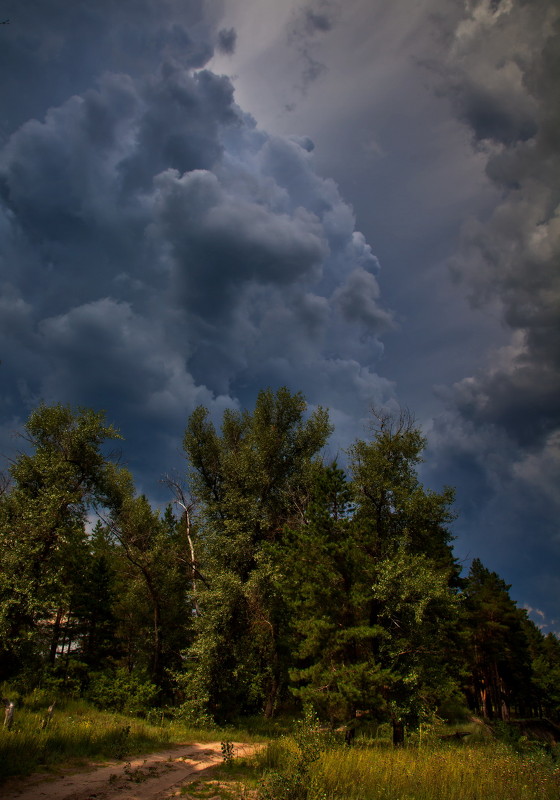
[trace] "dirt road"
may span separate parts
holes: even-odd
[[[179,744],[172,749],[132,759],[128,762],[116,762],[99,767],[93,767],[90,771],[71,774],[55,778],[35,777],[17,782],[11,782],[0,789],[0,797],[4,800],[162,800],[180,795],[182,787],[198,778],[202,778],[211,767],[222,763],[221,747],[220,742]],[[234,742],[235,756],[246,756],[252,754],[259,746]]]

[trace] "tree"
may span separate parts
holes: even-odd
[[[208,411],[201,406],[191,415],[185,432],[184,445],[190,467],[190,486],[198,501],[200,569],[206,580],[199,592],[200,617],[196,621],[197,639],[189,654],[189,668],[185,691],[188,696],[202,698],[213,715],[223,718],[239,712],[264,708],[266,715],[272,714],[287,675],[287,665],[283,653],[283,641],[286,624],[286,608],[278,585],[276,565],[269,552],[269,546],[281,542],[285,525],[293,515],[305,476],[313,459],[324,445],[331,430],[326,412],[319,408],[306,418],[306,403],[302,395],[281,387],[276,393],[269,390],[259,392],[253,413],[227,410],[224,414],[220,434],[208,418]]]
[[[405,411],[396,416],[374,410],[371,440],[356,442],[350,449],[350,468],[356,503],[355,523],[358,529],[359,546],[369,564],[372,589],[369,610],[369,622],[372,627],[380,626],[385,633],[374,642],[374,656],[393,676],[386,697],[390,708],[395,741],[401,740],[403,720],[417,717],[423,703],[432,708],[452,689],[451,670],[452,637],[457,608],[454,588],[458,585],[459,569],[452,552],[449,524],[455,518],[451,508],[454,496],[453,490],[447,487],[440,493],[425,489],[418,479],[417,466],[421,461],[425,440],[411,415]]]
[[[372,642],[381,630],[369,625],[370,575],[364,572],[355,535],[351,488],[343,471],[334,463],[325,467],[319,465],[315,468],[306,509],[300,524],[289,527],[283,547],[278,549],[283,575],[283,589],[288,599],[293,631],[293,667],[290,672],[295,694],[333,722],[352,722],[359,710],[382,705],[381,691],[389,676],[374,658]]]
[[[402,740],[404,722],[416,719],[423,710],[434,709],[455,687],[450,668],[450,652],[457,611],[457,597],[453,588],[458,572],[451,550],[447,524],[453,517],[449,507],[453,496],[449,489],[440,494],[423,490],[416,471],[424,441],[409,415],[398,417],[378,416],[371,441],[357,441],[350,450],[351,483],[334,464],[318,473],[302,523],[292,531],[292,548],[305,559],[296,565],[291,585],[293,622],[299,636],[298,656],[301,664],[292,672],[300,697],[310,699],[333,719],[344,719],[351,728],[358,712],[391,718],[395,744]]]
[[[537,694],[539,705],[539,714],[549,716],[556,720],[560,719],[560,642],[554,634],[549,633],[542,638],[539,647],[532,660],[532,682]]]
[[[425,489],[419,482],[417,466],[422,460],[422,454],[426,441],[409,412],[403,411],[397,416],[374,410],[370,441],[358,440],[349,450],[350,466],[357,507],[356,512],[357,520],[364,530],[363,548],[373,557],[388,557],[405,545],[407,552],[427,555],[440,569],[450,571],[455,580],[460,573],[451,549],[452,537],[448,526],[455,517],[451,509],[455,492],[448,486],[440,493]]]
[[[333,722],[346,722],[350,736],[358,715],[368,714],[379,719],[389,717],[393,723],[395,743],[401,742],[404,720],[416,719],[424,710],[435,709],[446,693],[453,690],[453,682],[447,666],[449,635],[456,613],[456,599],[449,585],[450,571],[437,566],[436,561],[423,553],[410,552],[406,535],[398,541],[382,541],[358,504],[362,495],[346,479],[343,472],[334,464],[317,470],[303,524],[292,530],[292,553],[300,553],[299,559],[293,559],[293,570],[285,570],[288,595],[291,599],[291,614],[299,643],[295,651],[299,663],[292,673],[296,693],[305,701],[310,701]],[[409,499],[400,486],[385,481],[385,496],[392,498],[394,514],[399,514]],[[383,533],[396,537],[396,527],[386,510],[378,505],[375,511],[388,519]],[[399,461],[399,454],[385,451],[383,460]],[[368,451],[371,464],[380,463],[379,453]],[[386,448],[386,442],[372,442],[371,448]],[[375,486],[374,476],[368,473],[369,486]],[[409,485],[417,493],[418,485],[410,480]],[[401,460],[401,472],[409,466]],[[360,453],[366,453],[365,447],[360,443]]]
[[[0,637],[5,677],[21,666],[22,660],[56,650],[60,627],[57,623],[68,606],[73,588],[79,580],[79,566],[87,556],[86,515],[93,502],[104,497],[107,461],[100,449],[106,440],[122,438],[113,427],[105,423],[103,414],[82,408],[75,412],[63,405],[41,406],[30,415],[23,437],[30,451],[20,455],[10,468],[13,486],[0,497]]]
[[[526,701],[530,694],[531,660],[527,635],[524,625],[524,614],[519,610],[509,594],[510,587],[494,572],[487,569],[479,559],[474,559],[467,578],[465,589],[466,628],[468,632],[469,660],[471,679],[468,691],[470,702],[479,714],[492,719],[509,720],[512,706]]]
[[[105,519],[107,537],[118,566],[119,597],[116,610],[121,619],[120,629],[129,670],[136,669],[147,672],[151,681],[160,689],[164,687],[167,670],[177,668],[180,658],[180,651],[187,645],[191,619],[191,608],[188,597],[190,571],[183,556],[186,544],[184,531],[168,506],[163,515],[153,509],[145,495],[136,496],[130,472],[116,467],[112,472],[108,501],[110,513]]]

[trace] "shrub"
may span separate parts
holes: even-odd
[[[145,714],[155,703],[157,692],[156,686],[139,673],[129,672],[122,668],[110,673],[105,672],[95,674],[92,678],[87,694],[89,700],[100,709],[112,710],[130,714]]]

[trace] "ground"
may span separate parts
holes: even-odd
[[[168,750],[132,759],[127,762],[121,761],[90,768],[86,771],[53,777],[35,775],[30,778],[11,781],[3,787],[2,800],[124,800],[163,800],[167,798],[182,797],[188,800],[223,800],[240,796],[241,788],[232,795],[232,788],[219,781],[212,780],[212,768],[223,763],[221,742],[180,744]],[[233,742],[235,756],[247,756],[252,754],[259,746]]]

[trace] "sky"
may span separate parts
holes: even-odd
[[[185,468],[180,444],[188,415],[203,403],[218,423],[225,408],[251,408],[260,388],[286,386],[329,410],[335,430],[324,457],[344,459],[344,449],[366,435],[371,407],[409,408],[428,439],[420,477],[428,487],[456,486],[455,551],[466,569],[475,556],[512,586],[511,595],[545,631],[560,631],[560,104],[560,5],[552,0],[251,0],[25,0],[0,0],[0,99],[0,452],[7,463],[20,446],[14,434],[41,400],[102,409],[123,434],[122,459],[132,470],[139,490],[164,503],[163,474]]]

